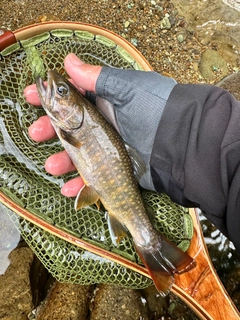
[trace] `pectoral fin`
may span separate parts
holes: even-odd
[[[112,215],[110,214],[108,214],[108,225],[111,238],[114,245],[117,246],[117,245],[121,240],[121,239],[125,237],[127,233],[127,229]]]
[[[99,209],[99,203],[100,201],[99,196],[96,191],[92,188],[86,185],[84,185],[79,192],[76,198],[75,203],[75,210],[78,210],[87,206],[89,206],[93,204],[96,204],[98,209]]]
[[[59,133],[62,139],[66,141],[73,146],[79,149],[81,146],[81,142],[76,139],[69,133],[61,129]]]

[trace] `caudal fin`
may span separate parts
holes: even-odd
[[[165,296],[168,294],[174,282],[174,273],[181,273],[190,269],[195,266],[195,261],[186,253],[182,251],[174,244],[169,241],[162,235],[158,235],[159,240],[155,245],[151,245],[147,247],[135,245],[138,253],[141,259],[148,271],[160,295]]]

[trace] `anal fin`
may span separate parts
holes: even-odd
[[[125,237],[127,233],[127,229],[110,213],[108,213],[108,227],[112,241],[115,246]]]

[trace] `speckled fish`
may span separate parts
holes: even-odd
[[[118,243],[128,230],[133,238],[136,249],[141,259],[148,271],[161,295],[167,295],[174,281],[174,273],[184,272],[193,266],[193,260],[187,253],[183,253],[178,247],[168,241],[164,236],[154,229],[148,217],[133,171],[132,163],[123,141],[119,135],[96,108],[64,77],[51,69],[48,73],[48,83],[46,87],[40,77],[35,80],[42,105],[50,119],[53,126],[64,147],[85,183],[78,195],[75,202],[75,209],[79,209],[94,204],[99,205],[99,200],[108,212],[108,223],[111,236],[114,243]]]

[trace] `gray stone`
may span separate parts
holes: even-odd
[[[228,76],[223,79],[218,83],[217,82],[217,86],[221,87],[224,89],[228,90],[232,94],[239,100],[240,100],[240,72],[236,73],[234,73]]]
[[[199,70],[201,74],[205,79],[210,80],[214,78],[214,72],[220,72],[222,77],[226,76],[228,74],[228,70],[227,63],[222,57],[216,50],[206,49],[208,50],[204,51],[201,57],[201,61],[199,66]]]
[[[171,24],[169,19],[168,17],[164,17],[160,22],[160,28],[163,29],[169,29],[171,28]]]

